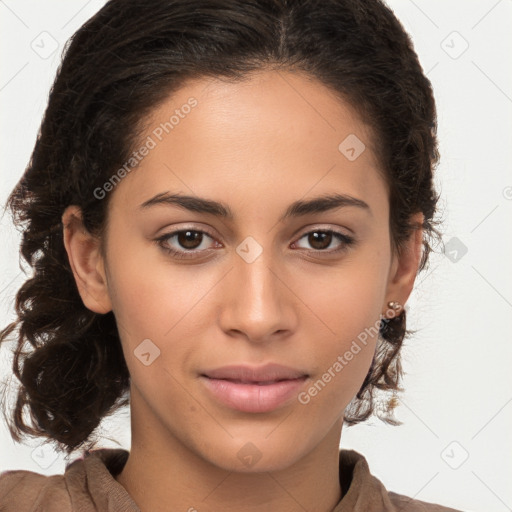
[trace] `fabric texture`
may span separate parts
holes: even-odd
[[[92,450],[67,465],[64,474],[48,476],[25,470],[11,470],[0,473],[0,512],[141,512],[124,487],[114,479],[120,473],[130,453],[125,449],[104,448]],[[342,490],[342,498],[332,512],[462,512],[455,509],[412,499],[386,490],[381,481],[371,474],[366,460],[363,455],[353,450],[340,449],[340,483]]]

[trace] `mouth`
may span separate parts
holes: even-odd
[[[269,412],[289,404],[292,399],[296,396],[309,378],[308,374],[303,371],[275,364],[269,364],[263,367],[258,368],[246,366],[230,366],[207,371],[200,374],[200,378],[212,398],[219,403],[230,408],[243,412],[254,413],[260,413]]]
[[[241,383],[265,383],[296,379],[309,375],[304,371],[290,367],[274,363],[269,363],[260,367],[255,367],[247,365],[231,365],[204,371],[201,375],[214,379],[218,379],[234,381],[238,381]]]
[[[292,380],[297,380],[295,379],[279,379],[275,380],[259,381],[254,381],[235,379],[213,379],[216,380],[223,380],[229,382],[231,382],[237,384],[254,385],[258,385],[262,386],[275,384],[275,383],[287,381]],[[209,377],[205,375],[205,377],[210,378],[212,377]]]

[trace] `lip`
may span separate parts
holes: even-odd
[[[247,383],[267,382],[279,380],[288,380],[298,378],[309,375],[305,371],[274,363],[269,363],[263,366],[257,367],[246,365],[231,365],[205,371],[201,374],[214,379],[239,380],[249,382]]]
[[[200,375],[200,379],[214,398],[223,404],[243,412],[258,413],[269,412],[285,405],[296,395],[309,377],[304,371],[272,363],[261,367],[255,367],[235,365],[205,371]]]

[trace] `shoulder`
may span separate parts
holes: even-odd
[[[0,512],[26,512],[36,510],[49,510],[49,506],[58,507],[54,509],[64,512],[71,511],[71,504],[64,477],[63,475],[57,475],[47,476],[34,472],[23,470],[11,470],[0,473]]]
[[[129,452],[121,449],[100,449],[86,452],[73,461],[67,464],[64,474],[47,476],[35,472],[23,470],[11,470],[0,473],[0,512],[72,512],[78,504],[81,512],[97,511],[97,503],[104,505],[110,510],[114,510],[115,506],[122,506],[116,510],[136,510],[128,494],[115,480],[113,475],[119,472],[125,462]]]
[[[410,497],[389,491],[379,479],[371,473],[366,458],[361,454],[353,450],[340,449],[340,481],[343,496],[340,502],[333,512],[439,512],[462,512],[462,511],[437,504],[416,500]]]

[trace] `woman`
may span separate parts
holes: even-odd
[[[390,492],[372,475],[362,454],[339,448],[342,426],[359,423],[380,411],[383,420],[396,425],[392,412],[401,377],[400,350],[406,331],[405,305],[419,270],[425,269],[435,230],[436,195],[432,174],[438,158],[434,99],[409,38],[391,11],[379,0],[193,0],[169,1],[111,0],[73,36],[57,75],[29,166],[7,203],[24,232],[21,251],[36,273],[17,292],[17,321],[3,330],[2,341],[17,331],[14,371],[21,384],[9,428],[15,441],[25,434],[46,437],[68,453],[83,450],[63,475],[48,477],[31,472],[11,471],[0,475],[0,510],[244,511],[453,511]],[[94,432],[102,418],[130,403],[132,450],[92,449]],[[376,411],[380,392],[390,394],[387,410]]]

